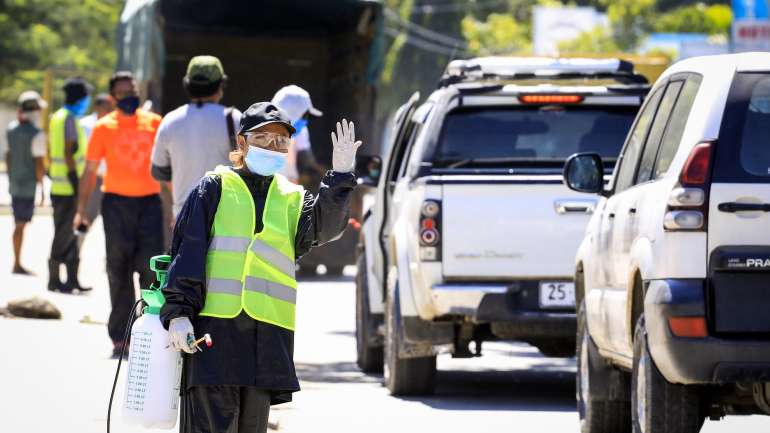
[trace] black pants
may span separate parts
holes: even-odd
[[[67,196],[51,195],[51,200],[53,208],[54,235],[51,247],[50,258],[51,262],[64,263],[77,261],[79,253],[77,240],[74,234],[73,223],[74,218],[77,208],[77,196]]]
[[[152,256],[163,253],[162,212],[159,195],[139,197],[127,197],[108,193],[103,196],[102,213],[105,234],[107,269],[112,309],[108,322],[108,333],[113,342],[122,342],[129,314],[135,301],[135,291],[133,277],[135,272],[139,274],[141,288],[147,288],[156,279],[149,267],[149,261]]]
[[[270,406],[270,396],[268,392],[254,387],[224,386],[195,386],[188,389],[183,397],[180,428],[180,433],[266,433]]]

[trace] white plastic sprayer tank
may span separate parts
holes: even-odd
[[[123,418],[126,423],[150,428],[173,429],[176,425],[179,409],[180,382],[182,369],[182,359],[180,353],[168,346],[169,340],[167,331],[163,328],[159,316],[159,312],[164,300],[160,288],[164,286],[166,277],[165,273],[170,259],[166,256],[155,256],[151,261],[151,268],[158,274],[158,282],[147,290],[142,290],[142,296],[147,305],[142,316],[137,319],[132,328],[123,409]]]

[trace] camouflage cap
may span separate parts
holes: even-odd
[[[191,83],[204,84],[214,83],[222,80],[226,77],[221,62],[217,57],[205,55],[192,57],[188,65],[185,80]]]

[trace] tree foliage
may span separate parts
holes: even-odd
[[[0,0],[0,76],[0,101],[13,102],[21,91],[28,89],[42,90],[45,70],[51,67],[56,73],[55,89],[60,87],[61,81],[68,76],[78,74],[83,75],[99,87],[103,88],[116,63],[115,41],[116,27],[124,0]],[[53,94],[60,99],[59,91]]]
[[[530,35],[530,28],[516,21],[512,15],[493,13],[487,16],[486,21],[480,21],[469,15],[462,19],[461,26],[463,35],[468,41],[468,50],[475,55],[508,54],[527,52],[531,50]]]
[[[667,13],[661,15],[654,23],[654,30],[658,32],[681,33],[687,32],[692,33],[704,33],[712,35],[723,35],[728,33],[732,20],[732,12],[730,7],[726,5],[715,5],[707,6],[701,3],[695,5],[685,6],[675,9]]]
[[[564,41],[558,44],[559,53],[612,53],[619,52],[620,50],[610,30],[602,26],[597,26],[591,30],[582,33],[574,39],[568,41]]]

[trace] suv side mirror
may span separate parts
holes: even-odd
[[[604,192],[604,183],[603,179],[604,171],[603,163],[600,155],[593,153],[579,153],[572,156],[566,161],[563,172],[563,176],[565,185],[572,190],[579,192],[601,194]]]
[[[357,157],[356,166],[356,174],[359,180],[359,184],[372,187],[376,187],[380,178],[382,162],[381,157],[375,156],[362,155]]]

